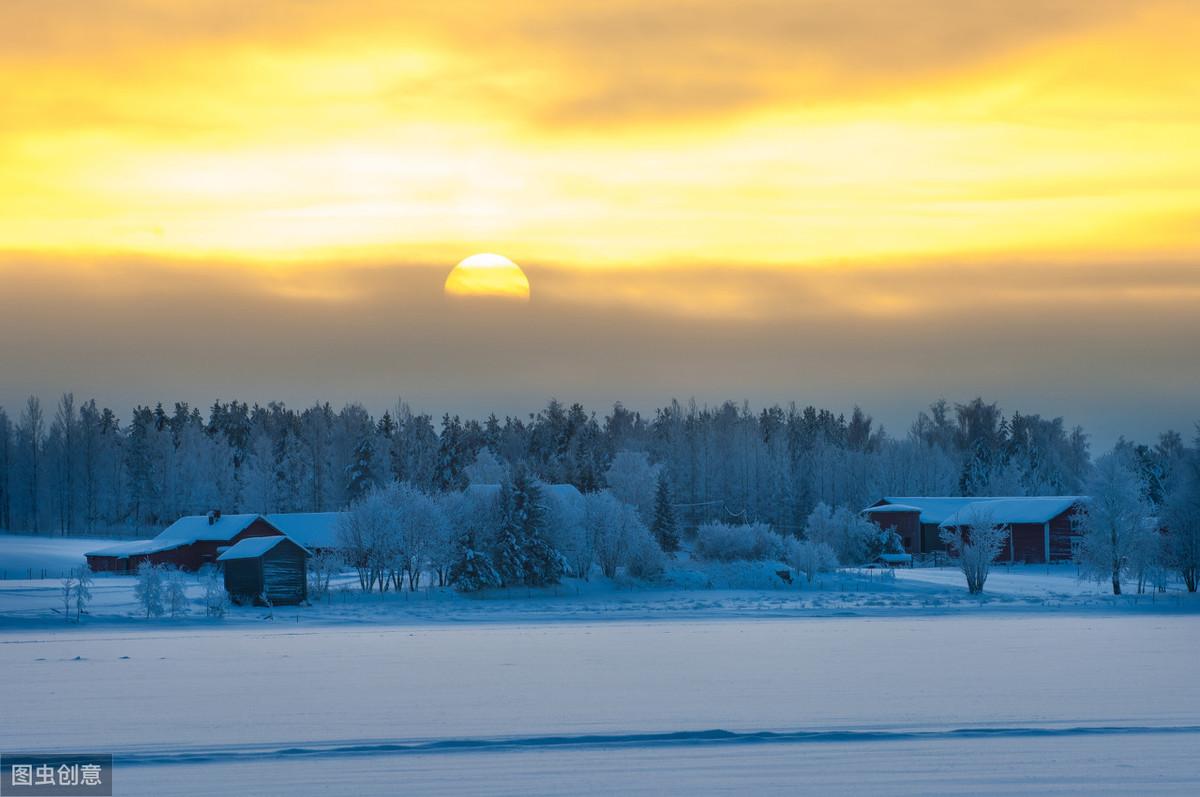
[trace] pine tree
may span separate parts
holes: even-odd
[[[679,531],[671,499],[670,490],[665,471],[659,473],[655,502],[654,517],[652,527],[652,531],[663,552],[670,554],[679,550]]]
[[[458,592],[475,592],[492,587],[501,586],[502,578],[485,552],[477,550],[474,535],[469,533],[462,538],[460,544],[461,554],[452,566],[449,575],[449,584]]]
[[[356,501],[368,492],[376,482],[373,461],[373,441],[368,437],[364,437],[355,448],[353,460],[347,470],[347,496],[350,502]]]

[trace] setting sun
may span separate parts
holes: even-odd
[[[490,253],[480,253],[464,259],[452,270],[445,281],[444,290],[446,296],[455,298],[470,297],[488,297],[528,301],[530,295],[530,286],[528,278],[518,265],[506,257]]]

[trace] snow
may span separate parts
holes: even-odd
[[[217,557],[217,561],[227,561],[231,560],[256,558],[262,556],[288,537],[282,536],[262,536],[243,539]]]
[[[690,792],[701,790],[850,793],[872,784],[890,793],[1185,792],[1194,786],[1194,750],[1200,738],[1200,683],[1192,669],[1197,634],[1194,616],[1028,613],[921,617],[832,617],[591,622],[570,621],[315,627],[278,622],[172,628],[165,621],[121,628],[0,632],[0,702],[13,720],[0,727],[0,749],[94,750],[98,735],[116,758],[121,794],[214,794],[231,789],[262,794],[363,794],[385,782],[437,793]]]
[[[822,573],[815,583],[782,584],[770,562],[705,564],[682,555],[658,587],[598,578],[540,590],[496,590],[473,598],[438,589],[366,596],[349,589],[354,574],[340,575],[327,602],[287,608],[234,607],[224,620],[202,616],[203,576],[188,576],[192,613],[178,620],[137,618],[132,577],[97,575],[90,614],[71,626],[53,613],[61,598],[56,580],[0,581],[0,700],[9,721],[0,725],[0,750],[114,752],[120,794],[360,795],[388,784],[418,793],[557,794],[566,792],[902,794],[1195,793],[1194,752],[1200,742],[1200,683],[1194,668],[1200,598],[1181,593],[1114,598],[1062,565],[996,567],[982,597],[969,597],[955,568]],[[32,544],[16,535],[0,537],[0,561]]]
[[[35,577],[39,576],[41,570],[47,570],[47,577],[56,578],[73,568],[86,565],[85,553],[99,545],[119,542],[110,538],[73,538],[42,535],[0,533],[0,580],[16,578],[27,578],[31,569]]]
[[[866,513],[873,514],[898,513],[921,512],[920,508],[915,506],[903,504],[885,504],[885,505],[869,507],[862,512]]]
[[[1022,523],[1046,523],[1087,499],[1076,496],[1055,497],[1000,498],[977,500],[963,507],[940,524],[943,527],[950,527],[962,522],[968,522],[974,512],[984,510],[995,523],[1003,524]]]
[[[105,547],[100,549],[86,551],[86,556],[104,556],[123,557],[133,555],[151,554],[183,547],[190,543],[169,540],[157,539],[133,541]]]
[[[178,519],[157,536],[156,539],[177,541],[186,544],[194,543],[200,540],[229,541],[262,516],[255,514],[235,514],[233,515],[222,515],[211,524],[207,515],[187,516]]]
[[[303,546],[309,549],[333,548],[337,546],[337,520],[345,513],[333,512],[314,512],[312,513],[298,513],[270,514],[265,517],[269,523]]]

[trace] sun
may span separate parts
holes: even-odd
[[[527,301],[530,297],[530,284],[528,278],[519,266],[506,257],[491,253],[479,253],[463,259],[447,276],[444,286],[445,295],[452,298],[473,297],[485,297]]]

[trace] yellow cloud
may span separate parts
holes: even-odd
[[[9,78],[0,138],[0,248],[318,263],[368,259],[454,262],[463,251],[499,250],[523,262],[605,267],[700,261],[785,266],[1003,254],[1083,258],[1117,254],[1171,257],[1197,254],[1191,222],[1200,215],[1200,71],[1200,14],[1187,3],[934,3],[757,2],[734,7],[718,2],[445,5],[417,11],[374,2],[324,4],[256,3],[233,12],[227,3],[76,3],[69,14],[41,3],[11,2],[0,10],[0,67]]]

